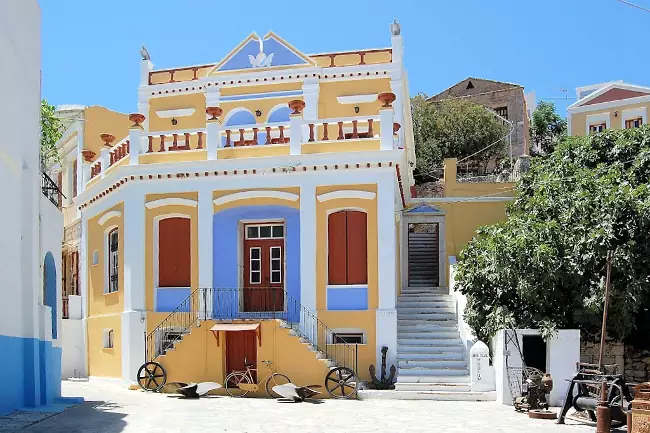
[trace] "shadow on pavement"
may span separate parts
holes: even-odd
[[[125,428],[126,424],[125,420],[126,414],[119,411],[121,406],[113,403],[98,401],[86,401],[84,403],[68,409],[59,414],[32,425],[20,431],[27,433],[47,432],[48,433],[80,433],[84,432],[109,433],[119,433]]]

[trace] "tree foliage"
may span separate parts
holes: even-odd
[[[40,127],[41,129],[40,144],[41,166],[45,167],[49,167],[54,164],[60,162],[56,146],[56,142],[61,138],[63,131],[63,126],[61,121],[55,114],[55,107],[47,102],[44,98],[41,103],[41,122]]]
[[[494,114],[484,107],[473,103],[466,99],[450,99],[438,102],[429,102],[426,94],[419,94],[411,99],[412,115],[416,148],[416,155],[418,163],[416,175],[420,181],[435,180],[437,177],[434,169],[442,167],[444,158],[462,158],[477,154],[472,159],[477,165],[486,165],[503,157],[505,153],[508,128]]]
[[[567,128],[567,121],[556,113],[554,103],[542,101],[538,105],[532,115],[530,133],[533,144],[533,152],[539,154],[550,154],[561,139],[566,136]]]
[[[505,222],[481,228],[460,254],[457,281],[468,300],[466,319],[479,338],[485,339],[507,326],[542,329],[546,335],[559,328],[580,328],[586,337],[599,335],[602,317],[607,250],[614,249],[609,315],[607,325],[608,335],[636,344],[641,342],[636,337],[643,336],[647,345],[650,332],[650,178],[650,127],[617,131],[609,131],[587,137],[573,137],[563,140],[547,158],[534,158],[531,169],[516,188],[514,200],[508,208],[508,217]]]

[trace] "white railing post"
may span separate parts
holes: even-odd
[[[219,117],[223,114],[223,110],[219,107],[206,107],[206,113],[212,117],[206,120],[206,138],[207,160],[216,160],[218,152],[217,151],[220,146],[221,148],[221,136],[222,126]]]
[[[305,107],[305,102],[301,100],[293,100],[289,102],[289,107],[294,111],[289,115],[290,119],[290,155],[301,155],[302,135],[302,131],[303,117],[302,112]]]
[[[144,115],[137,113],[133,113],[129,115],[129,120],[135,123],[129,128],[129,154],[130,156],[129,165],[139,165],[139,156],[143,149],[143,143],[142,143],[144,132],[142,125],[145,119]]]
[[[394,114],[392,104],[396,98],[395,94],[386,92],[388,93],[379,93],[378,98],[383,104],[380,108],[380,150],[392,150],[394,146],[393,134],[394,136],[393,128]]]

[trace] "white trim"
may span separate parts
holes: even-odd
[[[283,246],[270,246],[269,249],[269,284],[281,284],[284,280],[284,274],[283,270],[284,266],[283,253]],[[273,271],[273,260],[280,260],[280,270]],[[273,272],[280,272],[281,277],[279,282],[273,281]],[[280,258],[273,258],[273,250],[277,248],[280,252]]]
[[[170,213],[162,215],[154,217],[153,222],[153,274],[153,285],[155,289],[161,288],[159,286],[159,225],[160,221],[171,218],[182,218],[190,220],[190,261],[192,258],[192,228],[191,217],[189,214],[177,213]],[[155,309],[157,309],[157,304],[156,293],[154,290],[154,299]]]
[[[213,200],[214,205],[222,205],[234,201],[252,198],[273,198],[283,200],[295,201],[299,200],[299,195],[292,193],[282,191],[262,190],[256,190],[254,191],[247,191],[236,193],[226,195]]]
[[[650,102],[650,95],[644,95],[646,96],[641,96],[600,103],[588,105],[577,106],[573,108],[569,107],[567,110],[571,113],[578,113],[610,109],[617,108],[630,105]]]
[[[337,100],[339,104],[348,104],[365,103],[369,103],[378,100],[378,94],[371,94],[350,95],[342,96],[337,96]]]
[[[636,119],[640,117],[642,120],[643,125],[647,125],[647,107],[640,107],[633,109],[626,109],[628,110],[623,109],[621,115],[621,129],[625,129],[625,122],[628,120]]]
[[[510,201],[514,200],[514,197],[506,197],[490,196],[486,197],[478,196],[475,197],[469,196],[467,197],[450,197],[428,198],[422,199],[418,198],[414,198],[410,201],[413,203],[446,203],[469,202],[493,202]],[[406,211],[403,215],[407,215]]]
[[[244,107],[238,107],[231,109],[225,117],[221,124],[223,125],[223,129],[229,129],[228,126],[228,121],[236,114],[240,112],[246,112],[250,113],[253,118],[253,119],[257,119],[255,113]],[[253,127],[256,126],[252,124],[250,125],[240,125],[246,127],[251,126],[249,127]],[[230,125],[230,128],[237,126],[241,126],[239,125]],[[208,116],[207,113],[206,116]]]
[[[335,328],[330,330],[327,335],[327,340],[328,344],[342,344],[340,343],[334,343],[333,334],[362,334],[362,342],[357,345],[364,345],[368,344],[367,333],[364,329],[360,328]],[[346,343],[349,344],[355,344],[353,343]]]
[[[103,294],[106,295],[119,292],[120,286],[119,282],[120,276],[123,272],[123,270],[119,265],[119,259],[121,252],[119,247],[121,235],[118,225],[111,225],[105,229],[103,234],[104,240],[103,242],[104,246],[104,273],[103,271],[104,276],[103,280],[104,280]],[[117,230],[118,240],[118,273],[117,290],[111,292],[109,287],[110,267],[110,234],[115,230]]]
[[[258,285],[262,283],[261,277],[262,271],[262,246],[253,246],[249,248],[249,267],[248,284],[253,284]],[[255,261],[259,262],[259,270],[253,270],[252,264],[254,260]],[[254,282],[252,277],[253,273],[259,273],[259,282]],[[258,251],[258,258],[253,258],[252,253],[253,249]]]
[[[585,135],[589,135],[590,131],[590,126],[605,123],[607,129],[611,128],[610,122],[611,114],[609,111],[604,113],[593,114],[586,116]]]
[[[364,288],[368,289],[368,284],[360,284],[340,285],[329,285],[329,284],[325,287],[328,289],[345,289]]]
[[[194,108],[181,108],[183,109],[160,110],[156,110],[156,115],[161,118],[165,118],[182,117],[191,116],[197,110]]]
[[[180,198],[163,198],[165,199],[160,199],[152,201],[145,203],[146,209],[152,209],[164,206],[182,206],[197,207],[199,203],[195,200]]]
[[[98,220],[98,224],[103,226],[108,220],[114,217],[121,217],[122,213],[119,211],[110,211],[106,213]]]
[[[371,200],[376,197],[376,193],[372,192],[356,190],[340,190],[322,194],[317,196],[318,201],[321,202],[337,199],[354,199]]]
[[[585,104],[601,95],[602,95],[615,88],[632,91],[643,92],[650,92],[650,87],[641,86],[622,82],[612,82],[599,88],[593,92],[572,104],[567,108],[570,110],[574,110],[577,108],[582,108]],[[619,102],[630,99],[629,98],[615,101],[610,102]],[[582,88],[582,90],[591,90],[588,88]],[[592,107],[601,104],[593,104]]]

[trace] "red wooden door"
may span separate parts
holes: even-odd
[[[344,285],[367,284],[367,216],[364,212],[348,210],[333,213],[328,216],[328,285]]]
[[[246,239],[244,243],[244,293],[243,306],[245,312],[284,311],[284,239]]]
[[[189,218],[175,217],[161,220],[159,223],[158,264],[158,287],[191,287],[191,226]]]
[[[257,365],[257,338],[256,331],[251,330],[249,331],[226,331],[226,375],[233,371],[245,371],[245,363],[253,364],[255,369]],[[255,381],[257,380],[255,372],[251,372]]]

